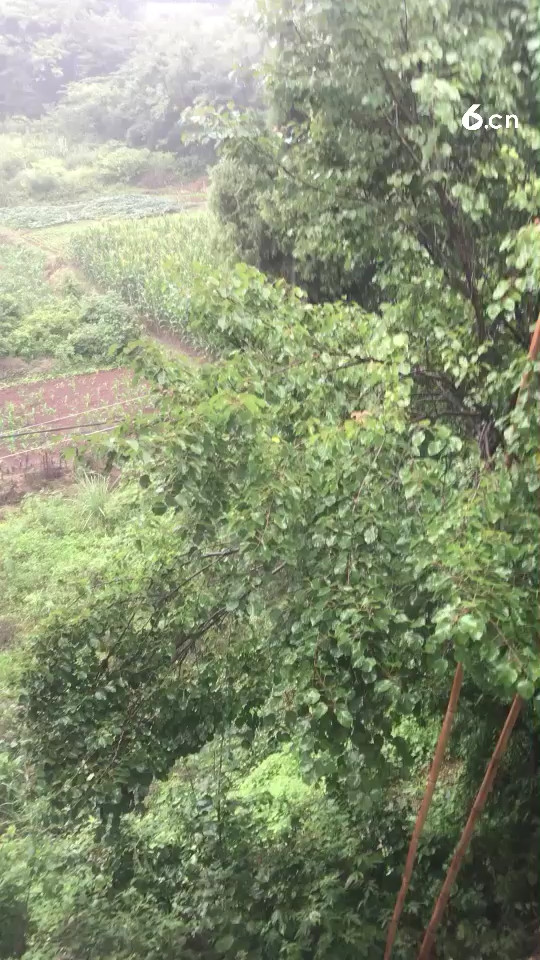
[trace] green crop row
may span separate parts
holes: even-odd
[[[213,226],[210,214],[201,212],[187,215],[156,217],[149,221],[119,222],[95,227],[73,238],[70,249],[74,259],[88,277],[99,286],[116,291],[127,302],[152,321],[178,331],[185,330],[189,314],[190,296],[196,277],[216,269],[219,259],[213,245]]]
[[[48,204],[0,208],[0,224],[13,228],[24,229],[35,229],[53,226],[58,224],[115,217],[126,219],[134,219],[150,216],[162,215],[173,211],[177,211],[182,207],[174,197],[126,193],[126,194],[108,195],[71,203],[57,204]]]

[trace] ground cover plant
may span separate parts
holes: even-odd
[[[81,576],[81,568],[87,567],[86,573],[94,584],[106,575],[112,558],[123,541],[122,528],[129,516],[130,491],[100,477],[80,473],[61,489],[51,494],[28,495],[17,510],[3,508],[0,526],[0,581],[3,599],[2,616],[17,624],[19,632],[27,633],[65,597],[72,597],[74,588],[86,582],[86,576]]]
[[[0,209],[0,225],[23,230],[31,230],[87,220],[101,220],[110,218],[135,219],[178,211],[181,207],[179,201],[172,197],[129,193],[96,197],[84,201],[62,204],[45,204],[38,206],[19,206]]]
[[[96,293],[84,287],[73,273],[54,261],[42,250],[19,243],[0,243],[0,357],[13,356],[29,359],[50,357],[58,361],[59,369],[87,365],[100,361],[110,363],[109,351],[112,346],[125,344],[139,335],[141,325],[133,313],[117,298]]]

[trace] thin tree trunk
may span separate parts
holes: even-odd
[[[471,812],[456,849],[442,888],[436,903],[418,955],[418,960],[429,960],[434,942],[437,929],[441,920],[448,902],[452,888],[471,840],[476,823],[484,807],[512,732],[521,710],[524,702],[521,697],[515,696],[498,741],[489,763],[483,780],[474,802]]]
[[[458,664],[445,717],[437,745],[424,796],[417,818],[410,843],[401,886],[395,906],[387,937],[384,960],[390,960],[400,918],[410,882],[419,840],[429,809],[448,740],[461,686],[463,673],[461,664]],[[434,922],[435,915],[456,858],[455,856],[438,900],[419,955],[419,960],[428,960],[436,929],[444,911],[450,890],[460,865],[460,860],[450,881],[448,893]],[[540,351],[540,313],[531,339],[527,359],[535,361]],[[525,370],[517,392],[518,397],[527,385],[530,377],[530,371]],[[471,825],[471,835],[477,818],[485,802],[485,797]],[[508,733],[509,737],[522,703],[517,697],[513,705],[518,701],[520,705]],[[464,837],[477,804],[476,802],[462,837]],[[492,783],[497,769],[498,762],[492,773]],[[500,743],[500,739],[492,758],[492,763]],[[511,466],[511,460],[507,457],[507,466]],[[484,786],[483,782],[477,801]],[[506,748],[506,741],[500,756]],[[491,784],[487,788],[486,799]],[[432,930],[429,941],[428,932]]]
[[[530,344],[528,354],[528,358],[531,362],[537,359],[540,349],[540,315],[539,313],[536,323],[532,338]],[[519,395],[527,385],[530,378],[531,370],[525,370],[520,383],[518,394]]]
[[[534,362],[538,357],[540,350],[540,315],[539,313],[530,343],[528,354],[528,360]],[[515,394],[513,407],[517,406],[518,401],[521,394],[528,385],[531,374],[531,369],[525,369],[522,376],[519,387]],[[506,454],[506,465],[509,469],[514,461],[513,456]]]
[[[500,761],[505,751],[512,731],[523,705],[523,700],[516,694],[485,775],[483,781],[474,803],[468,820],[457,847],[437,901],[418,956],[418,960],[429,960],[435,937],[436,931],[444,913],[453,885],[470,842],[476,822],[484,806],[494,781]],[[539,313],[531,340],[528,353],[528,360],[535,362],[540,351],[540,315]],[[525,370],[521,379],[517,394],[517,398],[527,386],[530,378],[530,370]],[[507,466],[511,466],[512,458],[507,458]]]
[[[459,698],[463,677],[463,665],[458,664],[455,672],[449,700],[432,762],[424,795],[416,820],[409,847],[400,890],[396,902],[391,922],[389,927],[384,956],[384,960],[390,960],[400,918],[408,890],[415,860],[419,841],[428,813],[449,738]]]

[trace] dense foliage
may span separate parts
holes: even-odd
[[[7,133],[0,134],[0,170],[1,178],[0,195],[2,206],[14,207],[28,203],[75,200],[85,197],[90,201],[108,190],[125,188],[129,185],[165,186],[178,180],[180,173],[177,159],[173,154],[145,149],[131,149],[116,141],[103,144],[80,142],[75,144],[64,136],[48,132],[38,123]]]
[[[100,140],[121,140],[134,147],[144,146],[175,151],[182,156],[185,170],[195,169],[212,159],[212,151],[187,142],[192,125],[183,115],[185,110],[202,99],[224,105],[233,102],[244,107],[256,101],[256,85],[249,69],[255,56],[256,44],[252,35],[229,17],[225,15],[184,22],[173,22],[167,30],[159,21],[145,23],[133,52],[118,71],[96,79],[89,79],[70,85],[54,116],[55,122],[71,139],[92,136]]]
[[[49,258],[41,251],[23,246],[0,244],[0,357],[17,356],[27,359],[53,357],[64,367],[87,365],[98,360],[110,362],[109,349],[127,344],[140,334],[140,322],[119,298],[111,294],[105,295],[87,291],[73,272],[54,262],[47,270]]]
[[[134,342],[121,355],[153,392],[148,408],[132,415],[100,451],[126,484],[125,500],[108,517],[102,501],[61,530],[75,550],[89,524],[90,570],[78,578],[75,565],[9,667],[0,773],[0,906],[9,921],[0,938],[0,956],[44,960],[85,956],[89,960],[374,960],[382,955],[411,831],[456,663],[464,664],[465,679],[449,750],[422,839],[393,957],[415,959],[433,904],[511,700],[517,693],[525,704],[437,936],[437,957],[525,960],[536,950],[540,689],[538,541],[538,363],[526,364],[530,335],[540,302],[538,46],[534,5],[514,1],[392,0],[388,3],[261,0],[257,22],[266,53],[261,67],[268,112],[200,109],[188,119],[220,146],[222,160],[214,176],[215,205],[233,252],[223,256],[209,216],[177,216],[94,228],[73,238],[73,252],[86,276],[145,315],[188,331],[215,358],[195,365]],[[473,102],[485,113],[517,114],[518,129],[465,131],[460,118]],[[20,571],[7,593],[16,620],[22,580],[32,568],[23,514]],[[106,569],[96,557],[96,525],[102,523]],[[9,550],[5,584],[16,557]],[[47,513],[38,501],[27,515]],[[517,395],[524,370],[531,378]]]
[[[74,3],[70,0],[3,0],[0,9],[0,33],[2,37],[2,58],[0,62],[0,79],[3,95],[0,115],[13,115],[38,116],[59,97],[61,90],[68,82],[113,71],[122,63],[133,40],[134,29],[130,13],[135,12],[136,3],[122,0],[78,0]]]
[[[493,425],[507,398],[506,386],[492,374],[524,351],[538,308],[539,233],[531,222],[539,205],[539,103],[528,57],[537,36],[528,5],[475,4],[465,13],[445,2],[434,5],[430,20],[423,2],[405,7],[390,5],[383,18],[371,3],[329,7],[326,3],[296,6],[293,20],[279,3],[268,5],[261,17],[274,45],[266,73],[275,126],[261,130],[261,121],[249,113],[227,120],[202,112],[199,118],[208,133],[221,139],[225,162],[216,179],[216,206],[223,219],[233,227],[241,251],[263,265],[302,279],[314,299],[346,293],[369,309],[391,309],[404,331],[413,337],[427,375],[423,388],[459,416],[477,418],[488,452],[496,443]],[[464,131],[460,118],[471,101],[480,102],[486,117],[495,110],[518,114],[519,129]],[[444,335],[460,341],[462,358],[453,371],[444,356]],[[480,394],[467,377],[472,365],[483,384]],[[246,173],[239,181],[238,164]]]
[[[12,3],[2,0],[0,7],[0,84],[2,88],[0,119],[6,121],[7,133],[17,133],[23,117],[35,121],[29,126],[62,135],[76,150],[82,138],[86,143],[120,142],[127,147],[173,150],[182,160],[181,170],[185,176],[202,171],[213,158],[213,149],[189,141],[190,125],[183,112],[201,100],[225,104],[233,102],[245,106],[257,101],[257,84],[250,69],[257,51],[256,37],[225,7],[209,16],[202,5],[200,16],[183,17],[181,5],[172,19],[149,15],[142,0],[35,0]],[[37,196],[47,177],[74,181],[52,157],[28,173]]]
[[[411,956],[444,859],[451,848],[507,697],[516,687],[530,697],[539,672],[534,642],[536,604],[534,467],[509,477],[503,461],[483,471],[476,452],[443,428],[408,428],[407,342],[391,329],[374,334],[371,316],[342,305],[313,309],[303,300],[237,270],[226,299],[233,305],[221,337],[251,342],[250,352],[199,372],[140,358],[145,377],[155,377],[160,426],[127,432],[118,453],[141,459],[140,481],[155,515],[172,516],[171,536],[146,555],[145,573],[110,585],[73,614],[58,613],[38,639],[28,687],[31,755],[38,762],[61,815],[82,822],[71,838],[72,886],[62,846],[32,862],[57,891],[42,914],[38,879],[32,913],[37,957],[67,944],[92,956],[173,955],[180,943],[191,956],[266,955],[369,956],[381,941],[399,874],[419,771],[427,757],[453,657],[463,658],[472,681],[462,706],[450,767],[431,822],[398,955]],[[532,846],[520,844],[524,818],[530,823],[534,785],[523,769],[531,717],[524,720],[476,848],[477,853],[442,940],[447,955],[482,936],[482,956],[524,956],[534,914]],[[304,778],[324,786],[323,794],[295,797],[294,778],[285,776],[285,802],[273,778],[264,810],[237,778],[273,752],[288,741]],[[153,776],[165,776],[177,758],[191,754],[207,740],[215,759],[205,771],[204,751],[186,780],[198,801],[192,812],[183,798],[181,767],[157,810],[118,821],[119,812],[142,800]],[[113,829],[106,867],[84,816],[94,809]],[[15,843],[9,875],[17,891],[27,886]],[[359,421],[348,417],[361,389],[372,412]],[[110,940],[117,916],[121,915],[126,948]],[[246,330],[242,292],[249,297],[252,330]],[[239,755],[230,752],[235,736],[244,745]],[[175,811],[172,837],[163,818]],[[361,360],[367,342],[371,360]],[[87,860],[96,868],[80,872]]]

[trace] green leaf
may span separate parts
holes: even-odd
[[[231,934],[227,934],[217,940],[215,944],[215,948],[218,952],[222,953],[226,953],[233,947],[234,943],[234,938]]]
[[[502,279],[497,285],[493,293],[492,298],[494,300],[499,300],[503,298],[509,288],[510,284],[508,280]]]
[[[320,719],[328,712],[328,708],[327,704],[320,700],[313,708],[311,711],[311,715],[316,719]]]
[[[345,707],[338,707],[336,710],[336,717],[341,726],[348,728],[352,727],[353,723],[353,718],[349,710]]]
[[[531,699],[534,693],[534,684],[529,680],[521,680],[517,685],[517,692],[519,696],[526,700]]]
[[[447,672],[448,666],[448,661],[444,658],[439,658],[433,662],[432,668],[435,675],[439,677],[443,676]]]

